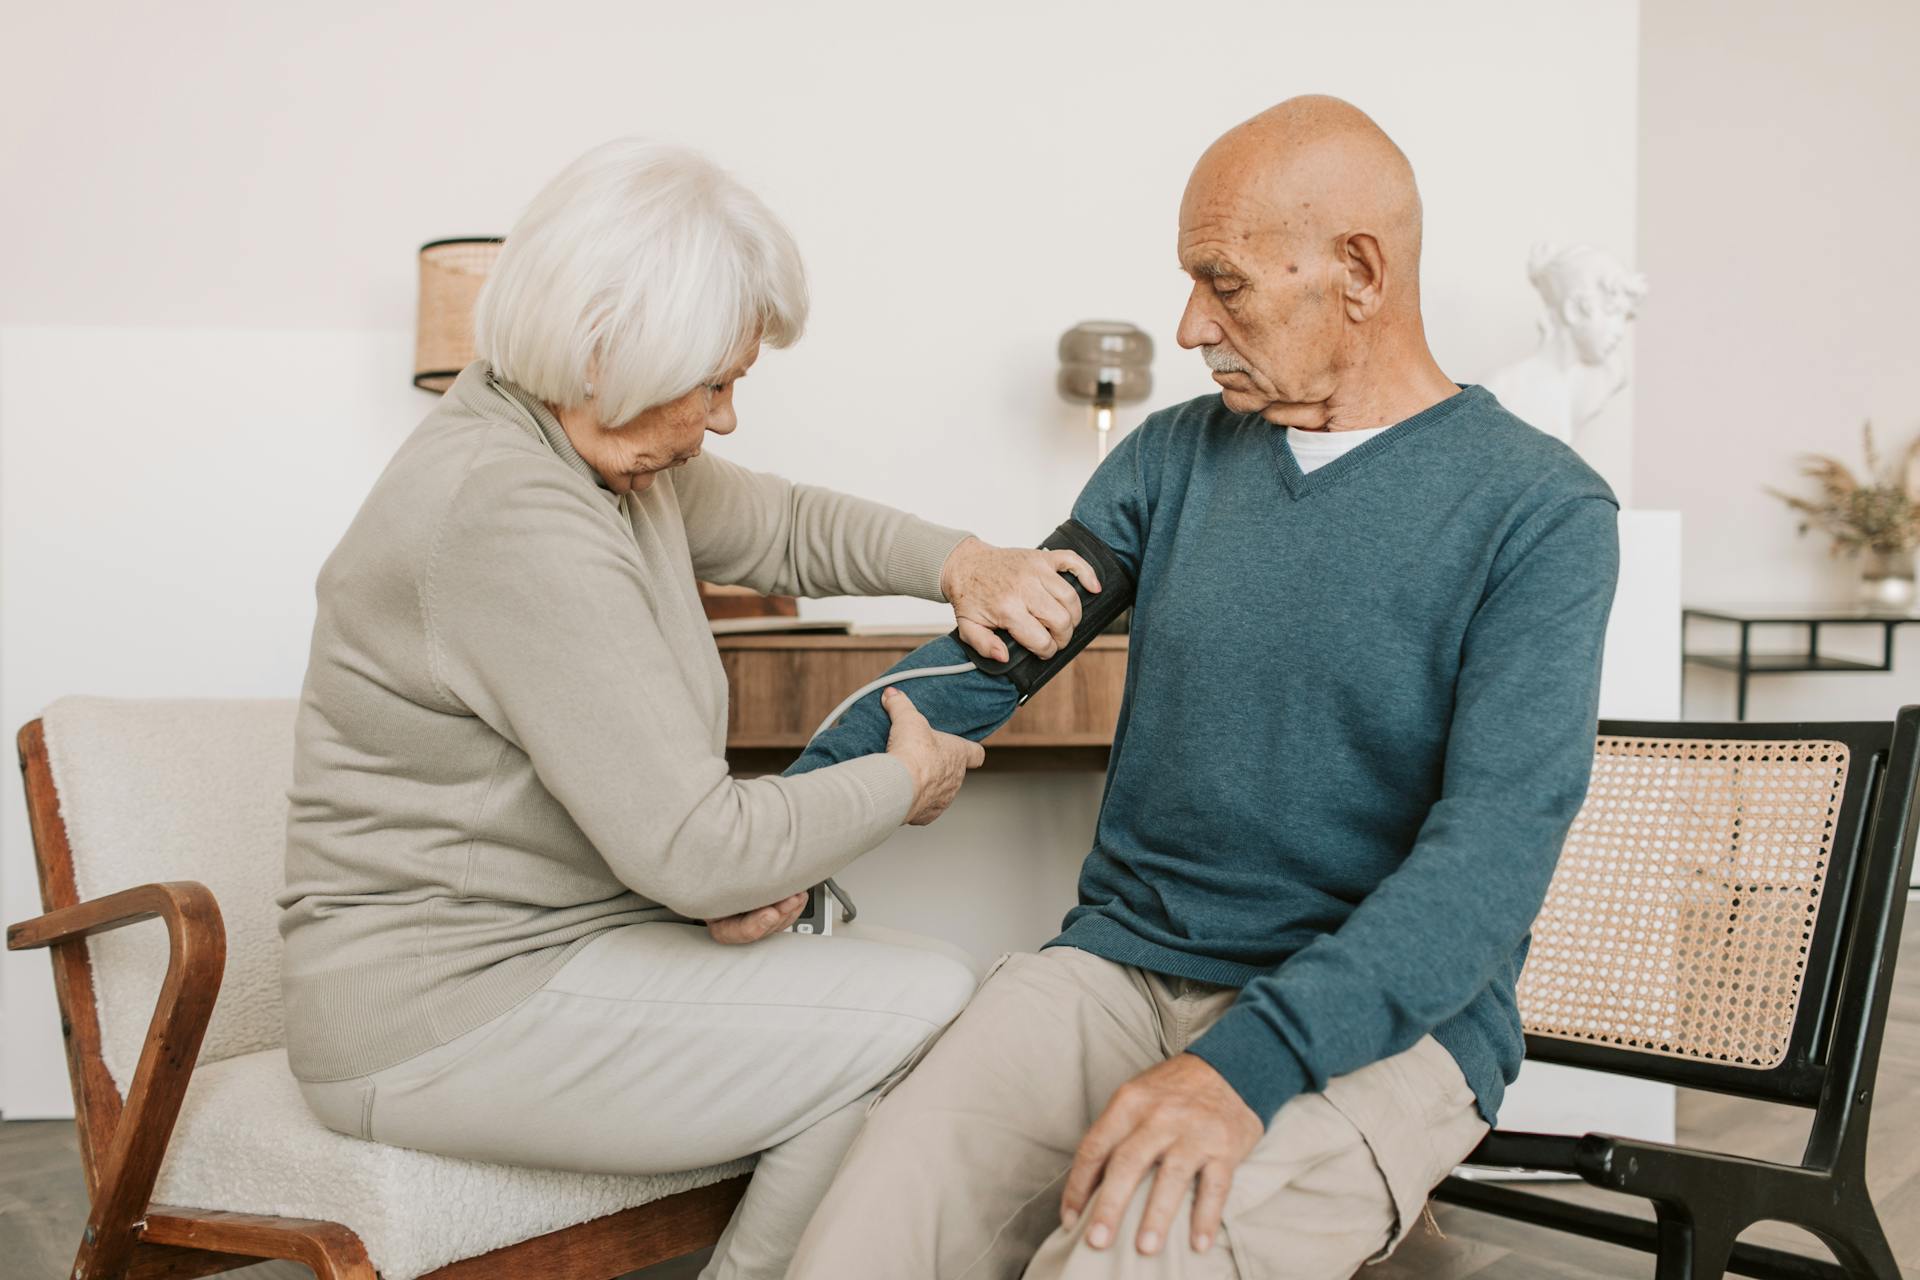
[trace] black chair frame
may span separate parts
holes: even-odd
[[[1920,706],[1906,706],[1891,723],[1663,723],[1602,721],[1602,736],[1753,741],[1824,739],[1847,743],[1852,761],[1840,804],[1826,893],[1809,946],[1807,970],[1784,1061],[1768,1070],[1668,1056],[1555,1037],[1527,1035],[1527,1059],[1593,1069],[1812,1109],[1811,1131],[1801,1162],[1789,1165],[1599,1134],[1578,1137],[1493,1131],[1469,1157],[1468,1164],[1576,1175],[1594,1186],[1651,1200],[1654,1220],[1595,1209],[1488,1182],[1450,1176],[1434,1193],[1438,1200],[1657,1254],[1656,1280],[1709,1280],[1727,1273],[1784,1280],[1861,1276],[1900,1280],[1900,1272],[1866,1185],[1865,1160],[1871,1108],[1920,819]],[[1735,1241],[1748,1226],[1771,1219],[1803,1227],[1832,1249],[1838,1263]]]

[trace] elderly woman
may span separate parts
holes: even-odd
[[[590,151],[546,187],[515,226],[477,308],[479,359],[401,447],[319,576],[317,621],[298,719],[283,922],[288,1055],[313,1112],[339,1132],[465,1158],[615,1174],[678,1171],[760,1152],[756,1173],[707,1274],[776,1278],[859,1123],[865,1100],[958,1012],[975,985],[971,969],[925,939],[786,934],[804,895],[902,825],[936,818],[981,754],[975,743],[937,733],[898,695],[888,750],[795,778],[732,779],[724,759],[728,686],[696,592],[696,578],[788,594],[903,594],[948,601],[983,648],[997,626],[1044,653],[1069,634],[1079,610],[1059,571],[1092,572],[1062,553],[998,549],[886,507],[747,470],[701,452],[705,436],[735,429],[734,392],[764,345],[787,346],[802,333],[805,283],[793,241],[753,195],[695,155],[624,140]]]

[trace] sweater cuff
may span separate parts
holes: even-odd
[[[1291,1049],[1267,1027],[1253,1008],[1237,1003],[1186,1050],[1213,1066],[1266,1126],[1289,1100],[1309,1089],[1310,1082],[1303,1064]]]
[[[948,557],[957,545],[972,535],[965,531],[948,528],[910,517],[894,536],[886,562],[887,581],[895,593],[940,602],[946,599],[940,587],[941,572]]]

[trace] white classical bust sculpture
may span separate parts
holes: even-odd
[[[1570,444],[1577,444],[1577,434],[1629,380],[1624,340],[1649,285],[1644,275],[1630,271],[1606,253],[1588,246],[1561,247],[1540,243],[1531,252],[1527,273],[1545,305],[1540,345],[1532,354],[1497,371],[1484,383],[1510,411],[1537,428]]]

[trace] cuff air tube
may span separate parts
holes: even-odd
[[[1071,573],[1062,574],[1080,597],[1082,617],[1068,641],[1051,658],[1041,659],[1017,644],[1006,631],[997,632],[1007,647],[1010,658],[1004,662],[986,658],[960,642],[974,656],[974,665],[982,672],[1007,678],[1017,689],[1023,704],[1134,602],[1135,584],[1115,554],[1098,536],[1078,522],[1070,519],[1040,544],[1042,549],[1075,551],[1094,568],[1103,589],[1097,594],[1087,591]]]

